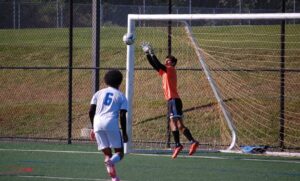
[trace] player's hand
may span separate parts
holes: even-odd
[[[144,53],[149,54],[154,54],[153,50],[149,42],[142,42],[141,45],[141,47]]]
[[[93,141],[95,140],[95,134],[93,129],[91,129],[90,134],[90,140]]]
[[[126,143],[128,142],[128,137],[127,133],[123,133],[123,142]]]

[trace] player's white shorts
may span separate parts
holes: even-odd
[[[122,148],[123,146],[123,144],[121,134],[119,130],[115,131],[110,131],[100,130],[96,132],[95,131],[95,135],[98,147],[98,150],[101,150],[105,148]]]

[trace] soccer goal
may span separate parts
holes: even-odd
[[[128,130],[130,141],[125,148],[126,152],[161,152],[170,151],[173,146],[173,139],[168,132],[166,112],[166,102],[163,97],[161,79],[148,63],[140,47],[143,41],[149,42],[153,47],[155,53],[162,63],[170,50],[170,36],[172,41],[171,52],[177,59],[178,90],[183,102],[184,121],[200,144],[200,150],[239,150],[242,146],[253,145],[264,145],[275,150],[300,151],[300,55],[300,13],[295,13],[275,14],[184,14],[128,15],[128,33],[133,33],[136,37],[135,43],[127,46],[126,93],[129,102],[128,119]],[[181,143],[188,144],[186,138],[181,135]]]

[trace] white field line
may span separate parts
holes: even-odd
[[[257,159],[259,158],[253,159],[241,158],[237,159],[233,158],[219,156],[197,156],[199,155],[193,156],[188,156],[180,155],[177,157],[188,158],[193,158],[212,159],[216,159],[221,160],[219,159],[228,160],[232,160],[249,161],[264,162],[283,163],[289,163],[300,164],[300,160],[284,160],[266,159]],[[54,153],[58,153],[77,154],[101,154],[101,152],[96,152],[78,151],[70,151],[52,150],[35,150],[17,149],[0,149],[0,151],[7,151],[26,152],[37,152]],[[169,155],[151,154],[150,154],[130,153],[133,155],[147,156],[166,157],[172,157]]]
[[[24,178],[31,178],[42,179],[40,178],[44,179],[48,179],[61,180],[75,180],[90,181],[111,181],[107,179],[100,179],[84,178],[80,178],[64,177],[59,177],[43,176],[19,176],[17,177]]]
[[[100,152],[96,152],[80,151],[69,151],[53,150],[35,150],[19,149],[0,149],[0,151],[9,151],[24,152],[40,152],[55,153],[64,153],[79,154],[100,154]]]
[[[197,158],[210,159],[227,160],[233,160],[248,161],[265,162],[282,163],[289,163],[300,164],[300,159],[299,161],[293,160],[280,160],[262,159],[253,159],[241,158],[237,159],[233,158],[213,156],[188,156],[180,155],[177,157],[188,158]],[[152,154],[134,154],[134,155],[151,156],[168,157],[172,158],[171,157],[170,155],[166,155]]]

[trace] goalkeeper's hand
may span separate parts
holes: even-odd
[[[142,42],[141,45],[141,47],[144,53],[149,54],[154,54],[154,52],[149,42]]]
[[[91,129],[90,134],[90,140],[93,141],[95,140],[95,134],[93,129]]]

